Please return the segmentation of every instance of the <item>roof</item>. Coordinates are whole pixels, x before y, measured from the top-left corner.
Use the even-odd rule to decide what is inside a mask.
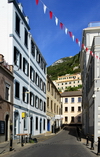
[[[82,96],[82,91],[71,91],[67,92],[63,92],[61,95],[61,97],[65,97],[78,96]]]

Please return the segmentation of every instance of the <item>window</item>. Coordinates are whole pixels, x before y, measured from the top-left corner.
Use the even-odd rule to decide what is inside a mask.
[[[43,81],[43,92],[46,93],[46,85]]]
[[[36,60],[39,64],[40,62],[40,55],[38,50],[37,49]]]
[[[71,107],[71,112],[74,112],[74,107]]]
[[[39,77],[37,73],[36,74],[36,80],[35,81],[37,86],[39,86]]]
[[[41,78],[40,79],[40,88],[42,91],[43,87],[43,82]]]
[[[27,48],[28,48],[28,33],[26,29],[25,30],[24,39],[24,43]]]
[[[53,86],[51,86],[51,93],[53,96]]]
[[[40,110],[43,110],[43,102],[40,98]]]
[[[82,107],[78,106],[78,112],[81,112],[81,108]]]
[[[53,112],[53,101],[51,99],[51,112]]]
[[[82,98],[80,97],[78,97],[78,102],[82,102]]]
[[[22,62],[21,64],[22,60],[22,56],[19,51],[18,51],[16,47],[14,47],[14,65],[15,65],[19,68],[21,69],[21,66]]]
[[[38,130],[38,117],[36,117],[36,130]]]
[[[35,73],[35,72],[33,68],[32,67],[31,65],[30,67],[30,78],[34,83]]]
[[[17,14],[16,12],[16,17],[15,26],[15,30],[18,35],[20,35],[20,19],[18,15]]]
[[[49,97],[47,97],[47,108],[49,108]]]
[[[65,122],[68,122],[68,117],[65,117]]]
[[[65,107],[65,112],[68,112],[68,107]]]
[[[44,112],[46,112],[46,103],[44,101]]]
[[[74,122],[74,117],[71,117],[71,122]]]
[[[48,80],[47,85],[47,90],[50,91],[50,82]]]
[[[65,103],[68,103],[68,98],[65,98]]]
[[[27,128],[27,116],[23,119],[24,121],[24,130],[28,129]]]
[[[34,58],[35,56],[35,45],[31,39],[31,53],[33,56]]]
[[[10,85],[6,83],[5,88],[5,100],[10,101]]]
[[[23,96],[23,102],[28,103],[28,96],[29,92],[28,94],[28,89],[24,87],[23,88],[23,94],[22,92]]]
[[[34,95],[31,91],[30,93],[30,105],[33,106],[34,106]]]
[[[20,84],[17,82],[15,82],[15,97],[18,98],[19,98],[20,92]]]
[[[78,122],[81,122],[81,116],[78,116]]]
[[[39,106],[39,99],[36,95],[35,100],[35,106],[38,110]]]
[[[45,118],[44,120],[43,128],[45,131]]]
[[[43,70],[43,65],[44,63],[42,57],[41,59],[41,67]]]
[[[56,103],[54,103],[54,111],[56,114]]]
[[[74,103],[74,98],[71,98],[71,103]]]
[[[23,58],[23,71],[28,77],[29,75],[29,64],[25,58]]]

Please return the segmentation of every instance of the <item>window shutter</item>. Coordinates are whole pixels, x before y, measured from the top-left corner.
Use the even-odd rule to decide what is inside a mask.
[[[22,56],[20,52],[20,64],[19,68],[21,69],[22,65]]]
[[[29,63],[27,61],[27,76],[29,76]]]
[[[14,47],[14,65],[16,61],[16,47]]]
[[[25,58],[23,58],[23,72],[25,72]]]

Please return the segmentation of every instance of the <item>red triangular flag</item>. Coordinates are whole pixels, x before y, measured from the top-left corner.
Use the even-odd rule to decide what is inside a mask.
[[[90,51],[91,56],[92,55],[92,51]]]
[[[72,32],[69,31],[69,34],[71,38],[72,36]]]
[[[39,0],[36,0],[36,4],[38,5]]]
[[[88,48],[86,46],[86,51],[88,51]]]
[[[84,44],[81,45],[82,49],[84,48]]]
[[[76,37],[76,43],[78,43],[78,39]]]
[[[63,23],[60,22],[60,27],[62,30],[63,26]]]
[[[52,11],[49,11],[50,19],[52,19],[52,15],[53,15]]]

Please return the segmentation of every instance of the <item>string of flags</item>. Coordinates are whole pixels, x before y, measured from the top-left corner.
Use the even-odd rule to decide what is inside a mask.
[[[50,19],[52,19],[54,16],[56,27],[59,23],[59,25],[62,30],[63,28],[66,35],[69,34],[69,35],[72,39],[72,40],[76,42],[77,45],[78,43],[78,46],[87,52],[89,52],[91,56],[96,57],[94,58],[100,59],[100,57],[97,56],[83,44],[81,43],[79,39],[75,37],[71,31],[69,31],[69,29],[56,17],[53,13],[42,1],[43,0],[34,0],[36,1],[36,5],[38,5],[40,1],[42,3],[43,7],[44,15],[47,11],[48,9]]]

